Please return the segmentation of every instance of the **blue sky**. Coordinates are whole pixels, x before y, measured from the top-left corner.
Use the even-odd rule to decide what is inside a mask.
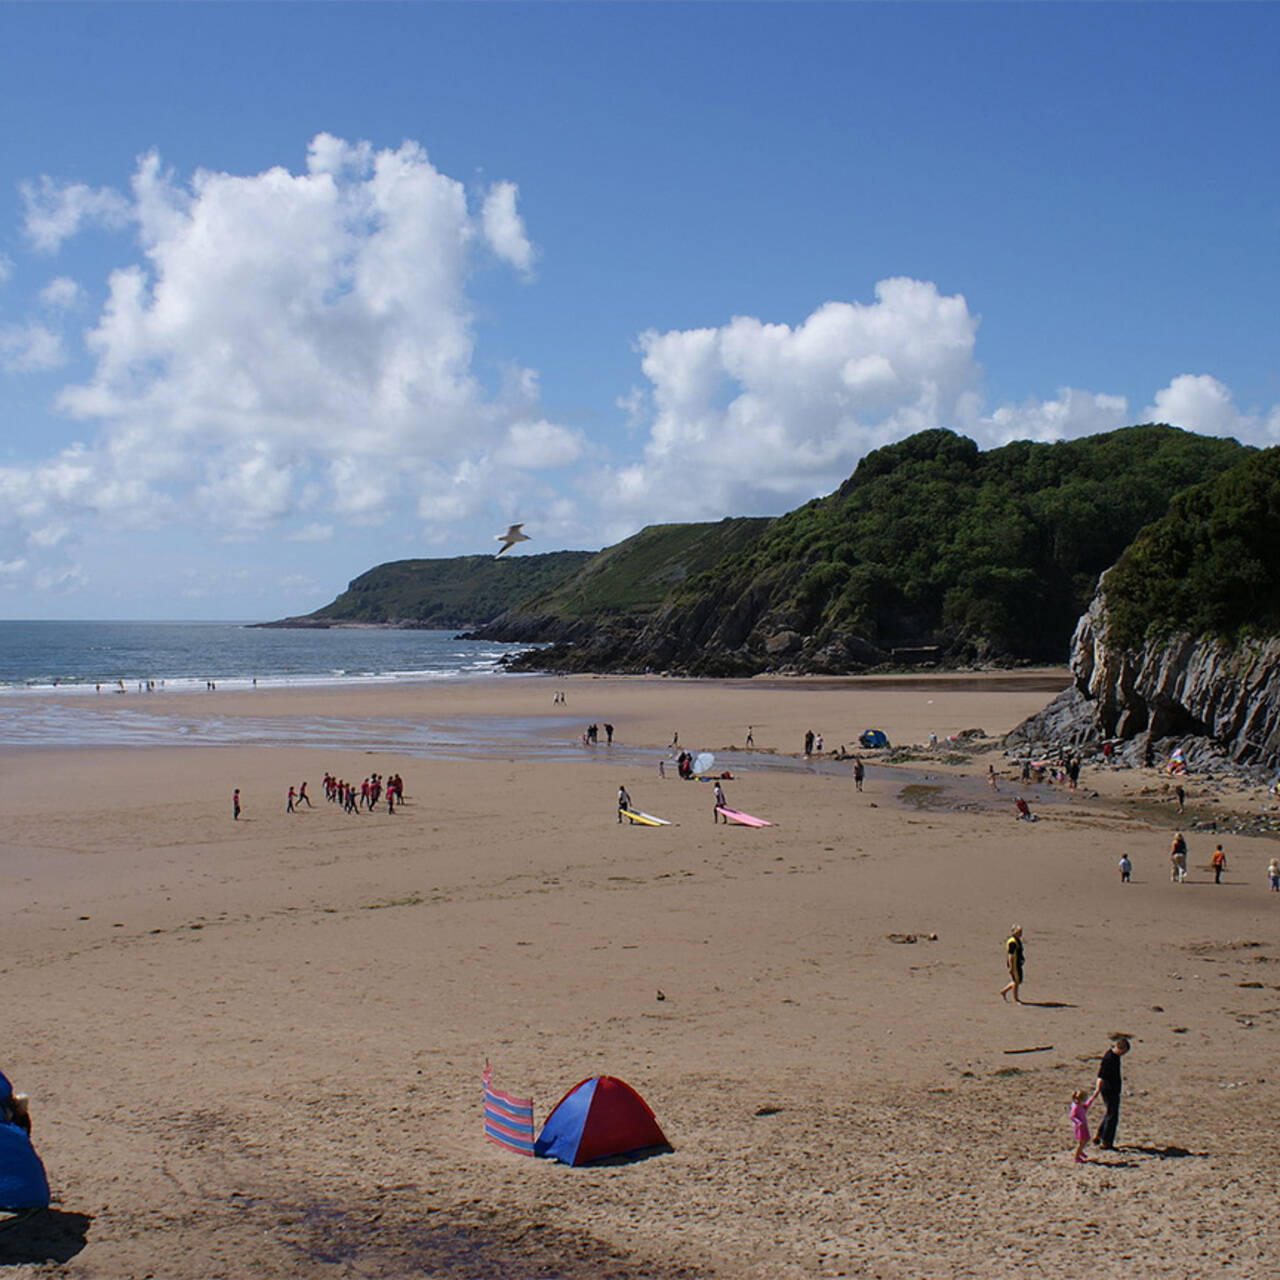
[[[609,544],[651,522],[782,512],[839,484],[867,450],[930,425],[955,428],[988,447],[1016,438],[1060,439],[1153,419],[1268,446],[1280,439],[1278,7],[1271,4],[7,4],[0,14],[0,617],[269,618],[316,608],[381,560],[490,551],[508,521],[526,521],[524,553]]]

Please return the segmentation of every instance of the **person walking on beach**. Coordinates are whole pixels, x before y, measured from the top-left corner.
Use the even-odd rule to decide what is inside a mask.
[[[1078,1163],[1088,1162],[1084,1150],[1090,1139],[1088,1120],[1088,1109],[1092,1101],[1085,1090],[1077,1090],[1072,1093],[1069,1114],[1073,1127],[1073,1135],[1075,1142],[1074,1160]]]
[[[860,756],[854,756],[853,775],[856,791],[863,792],[863,783],[865,775],[865,768]]]
[[[1211,858],[1211,864],[1214,874],[1214,881],[1215,885],[1221,883],[1221,878],[1226,866],[1226,857],[1225,852],[1221,843],[1218,843]]]
[[[1126,1037],[1119,1035],[1112,1037],[1111,1045],[1101,1059],[1094,1091],[1089,1100],[1090,1104],[1100,1094],[1107,1109],[1093,1142],[1105,1150],[1114,1150],[1119,1117],[1122,1086],[1121,1058],[1129,1051],[1130,1043]]]
[[[1126,883],[1131,883],[1131,873],[1132,865],[1127,852],[1121,856],[1118,864],[1121,882]]]
[[[617,798],[618,816],[618,823],[621,824],[624,814],[631,809],[632,805],[631,799],[624,785],[620,785]]]
[[[237,787],[233,792],[232,800],[233,820],[238,820],[241,814],[240,791]]]
[[[1280,859],[1272,858],[1269,863],[1267,869],[1268,887],[1273,892],[1280,892]]]
[[[614,726],[610,723],[605,723],[603,727],[604,727],[606,735],[606,741],[607,745],[612,743],[614,730]]]
[[[309,808],[313,808],[314,806],[307,792],[307,782],[304,780],[299,786],[297,798],[297,803],[300,807],[301,803],[305,802]]]
[[[749,725],[747,731],[745,745],[748,749],[754,746],[753,726]]]
[[[1019,989],[1024,977],[1024,951],[1021,926],[1014,924],[1005,945],[1007,968],[1011,979],[999,992],[1006,1001],[1011,990],[1015,1004],[1020,1002]]]
[[[726,807],[726,798],[720,783],[718,780],[714,783],[713,800],[713,822],[719,822],[722,816],[721,810]],[[724,820],[727,826],[729,820],[725,816]]]
[[[295,788],[291,785],[288,790],[286,812],[291,814],[295,812],[295,799],[296,793]]]
[[[1178,830],[1170,846],[1171,882],[1180,883],[1185,882],[1187,873],[1187,845],[1183,833]]]

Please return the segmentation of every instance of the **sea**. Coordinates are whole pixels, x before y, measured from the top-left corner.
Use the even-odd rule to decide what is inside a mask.
[[[199,693],[252,689],[359,687],[466,680],[501,673],[501,659],[531,646],[459,639],[456,632],[375,628],[282,629],[237,622],[69,621],[0,621],[0,746],[213,745],[231,743],[318,745],[466,758],[506,750],[561,754],[567,743],[577,744],[580,727],[566,716],[561,724],[511,718],[425,723],[419,717],[337,720],[321,717],[221,716],[214,696],[205,711],[175,717],[151,692]],[[93,716],[79,710],[82,698],[95,700]],[[510,675],[509,680],[537,679]]]
[[[452,679],[494,673],[504,656],[531,646],[462,640],[452,631],[345,628],[312,629],[264,628],[239,622],[0,621],[0,694],[22,691],[97,692],[100,686],[133,687],[151,681],[171,692],[205,689],[210,681],[227,690],[254,686],[283,687]]]

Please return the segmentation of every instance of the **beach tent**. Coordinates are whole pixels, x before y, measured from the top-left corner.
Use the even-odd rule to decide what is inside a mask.
[[[867,729],[859,736],[859,743],[864,748],[887,748],[890,744],[887,736],[881,729]]]
[[[638,1093],[622,1080],[609,1076],[595,1076],[582,1081],[570,1089],[550,1113],[535,1144],[535,1154],[554,1158],[571,1165],[581,1165],[597,1159],[628,1153],[648,1147],[669,1145],[651,1110]]]
[[[44,1208],[49,1205],[50,1195],[45,1170],[25,1130],[17,1124],[8,1121],[9,1111],[8,1105],[1,1105],[0,1111],[0,1209],[13,1210]],[[8,1104],[13,1092],[9,1080],[0,1071],[0,1104]]]

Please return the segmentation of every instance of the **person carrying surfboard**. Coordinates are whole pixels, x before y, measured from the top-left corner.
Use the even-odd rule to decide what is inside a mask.
[[[722,816],[720,811],[727,806],[726,798],[720,783],[717,779],[714,785],[713,816],[713,822],[719,822]],[[728,819],[726,816],[723,821],[728,825]]]
[[[617,802],[618,808],[618,823],[621,824],[624,814],[631,809],[631,799],[624,785],[620,785],[618,792]]]

